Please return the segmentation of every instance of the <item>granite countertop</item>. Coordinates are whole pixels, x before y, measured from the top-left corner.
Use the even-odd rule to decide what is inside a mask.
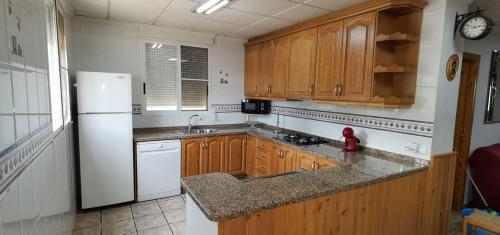
[[[259,178],[253,180],[241,181],[227,173],[217,173],[188,177],[182,180],[183,187],[209,219],[217,222],[296,202],[345,191],[395,178],[413,174],[426,170],[429,162],[410,157],[369,148],[364,148],[360,151],[352,153],[345,153],[339,148],[337,140],[324,144],[305,146],[298,146],[280,140],[274,139],[272,129],[265,126],[257,128],[242,124],[238,125],[202,126],[196,128],[214,128],[219,130],[215,133],[203,134],[188,134],[179,128],[134,129],[134,142],[150,141],[236,134],[249,134],[304,151],[319,157],[338,161],[344,167],[307,172],[299,172],[278,176]]]

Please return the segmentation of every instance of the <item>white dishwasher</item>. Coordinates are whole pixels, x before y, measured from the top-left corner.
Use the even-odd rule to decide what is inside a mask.
[[[137,143],[137,201],[143,201],[172,196],[180,194],[181,190],[180,178],[181,158],[181,145],[179,140],[170,140],[166,141],[159,141],[141,142]]]

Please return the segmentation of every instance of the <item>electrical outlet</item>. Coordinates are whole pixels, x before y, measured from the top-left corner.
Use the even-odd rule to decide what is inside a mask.
[[[414,142],[410,142],[408,143],[404,146],[404,150],[407,152],[414,153],[419,153],[419,144]]]

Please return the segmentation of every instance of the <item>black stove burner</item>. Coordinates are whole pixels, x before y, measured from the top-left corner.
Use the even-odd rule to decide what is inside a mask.
[[[311,145],[323,143],[323,142],[319,137],[310,135],[306,135],[292,132],[284,135],[283,138],[284,141],[298,145]]]

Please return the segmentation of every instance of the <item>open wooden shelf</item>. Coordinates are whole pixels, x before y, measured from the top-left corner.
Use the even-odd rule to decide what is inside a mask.
[[[374,73],[414,73],[417,71],[412,67],[407,67],[395,64],[390,64],[392,65],[377,65],[374,69]]]
[[[417,42],[419,41],[419,37],[415,35],[411,34],[403,33],[399,32],[396,32],[388,34],[381,33],[376,36],[376,41],[378,42],[382,42],[401,43],[412,43]]]

